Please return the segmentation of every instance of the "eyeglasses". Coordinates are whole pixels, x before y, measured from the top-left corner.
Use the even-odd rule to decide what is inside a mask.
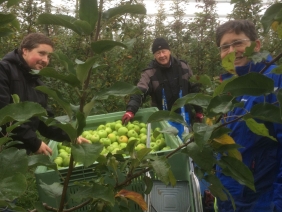
[[[245,46],[245,42],[247,41],[251,41],[248,39],[240,39],[242,40],[237,40],[229,44],[225,44],[219,47],[218,47],[220,51],[221,52],[223,53],[228,51],[230,48],[231,45],[233,48],[238,48],[243,47]]]
[[[155,56],[160,56],[161,54],[165,54],[170,50],[165,49],[161,49],[163,50],[160,50],[154,53]]]

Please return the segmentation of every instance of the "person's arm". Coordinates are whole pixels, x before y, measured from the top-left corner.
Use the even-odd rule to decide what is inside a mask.
[[[122,123],[125,124],[129,121],[132,120],[139,109],[139,108],[143,103],[145,101],[146,97],[150,92],[150,87],[151,89],[150,82],[150,76],[149,76],[147,71],[143,71],[141,75],[141,77],[137,85],[137,86],[141,91],[144,94],[134,94],[130,96],[130,99],[126,107],[126,112],[123,116],[122,119]]]

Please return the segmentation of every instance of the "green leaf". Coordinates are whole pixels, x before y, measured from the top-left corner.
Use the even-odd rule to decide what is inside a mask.
[[[51,54],[53,55],[57,58],[61,65],[69,72],[74,75],[76,74],[74,67],[74,63],[69,59],[67,55],[63,54],[61,50],[57,51]],[[41,72],[43,70],[42,68]]]
[[[224,88],[224,92],[227,93],[231,93],[231,95],[235,96],[248,95],[255,96],[259,96],[267,93],[271,93],[272,92],[274,88],[274,84],[273,80],[261,74],[252,72],[237,78],[228,83]],[[263,85],[265,86],[260,86]]]
[[[95,143],[93,143],[91,144],[85,143],[72,145],[72,149],[71,151],[73,155],[75,161],[78,162],[83,163],[84,166],[87,167],[91,165],[96,161],[103,149],[103,145],[99,142]]]
[[[4,107],[0,110],[0,126],[1,126],[9,122],[16,121],[25,121],[29,119],[34,116],[48,115],[46,111],[40,104],[32,102],[20,102],[22,103],[10,104]]]
[[[13,99],[13,103],[20,103],[20,99],[18,95],[17,94],[13,94],[12,97]]]
[[[53,89],[51,89],[45,86],[38,86],[37,85],[36,90],[38,90],[42,92],[47,94],[48,96],[53,98],[63,109],[66,114],[70,117],[72,116],[72,110],[70,104],[66,101],[64,99],[61,94],[57,91]]]
[[[226,176],[230,176],[234,179],[239,183],[243,185],[245,185],[254,191],[255,191],[254,183],[254,179],[252,173],[246,165],[242,162],[232,157],[226,156],[222,156],[220,160],[218,160],[218,164],[222,169],[222,173],[226,175]]]
[[[0,200],[11,201],[12,201],[20,196],[25,192],[27,188],[27,184],[25,176],[21,173],[14,172],[13,174],[4,178],[0,178]],[[1,172],[3,172],[3,171],[1,167]],[[2,168],[2,163],[1,166]]]
[[[93,31],[95,27],[96,23],[98,19],[98,7],[97,0],[80,0],[79,12],[79,16],[81,20],[88,22],[90,26],[90,30]]]
[[[142,161],[144,158],[146,156],[153,150],[149,148],[144,148],[142,149],[138,151],[137,150],[136,157],[139,161]]]
[[[266,103],[260,103],[255,105],[251,108],[250,114],[251,114],[253,118],[256,118],[261,120],[273,122],[278,123],[282,123],[281,117],[277,114],[280,114],[280,108],[272,104]]]
[[[176,100],[173,105],[171,109],[171,111],[174,111],[183,106],[187,104],[191,104],[200,106],[205,109],[209,104],[212,97],[208,95],[199,93],[192,93],[187,95],[186,95],[183,97]]]
[[[282,11],[282,3],[276,3],[267,8],[264,14],[261,18],[261,23],[263,27],[264,31],[264,33],[266,33],[268,32],[270,28],[272,23],[276,20],[276,16],[278,16]]]
[[[57,199],[61,197],[63,189],[63,187],[60,183],[56,182],[52,184],[49,185],[44,183],[44,182],[40,180],[40,181],[39,185],[48,196],[52,198]]]
[[[83,107],[83,111],[86,117],[90,114],[91,111],[95,104],[93,100],[92,99],[89,103],[85,104],[84,109]]]
[[[256,47],[256,42],[251,42],[251,46],[247,46],[245,49],[245,51],[242,56],[245,57],[246,57],[250,58],[255,52],[254,51],[255,45]]]
[[[193,125],[193,129],[195,142],[199,147],[201,149],[203,149],[204,145],[209,141],[211,136],[214,129],[219,126],[220,123],[215,125],[210,126],[203,123],[196,123]]]
[[[270,73],[278,74],[282,74],[282,65],[278,66],[273,69],[272,69]]]
[[[225,114],[231,110],[233,109],[234,105],[233,106],[234,101],[234,97],[230,95],[223,95],[219,96],[215,96],[215,97],[211,99],[210,103],[207,108],[207,116],[209,117],[213,117],[218,115]]]
[[[76,69],[76,73],[77,77],[81,84],[84,84],[85,80],[86,80],[90,70],[91,70],[93,65],[95,64],[96,58],[94,57],[90,58],[89,58],[85,61],[86,62],[82,64],[78,64]]]
[[[222,201],[226,201],[228,200],[228,196],[227,195],[224,191],[222,187],[218,187],[217,185],[212,184],[208,187],[211,192],[214,196],[218,198]]]
[[[1,146],[8,142],[8,141],[13,140],[11,138],[7,137],[1,137],[0,140],[0,146]],[[1,131],[0,130],[0,132],[1,132]]]
[[[13,22],[15,18],[16,20],[16,16],[12,14],[6,14],[0,13],[0,26],[2,26],[12,22],[12,20]]]
[[[44,68],[39,71],[38,74],[39,75],[46,77],[49,77],[60,80],[61,81],[68,84],[73,87],[77,87],[80,86],[80,83],[76,76],[73,74],[69,74],[67,75],[58,73],[54,68],[50,68],[46,67],[48,68]]]
[[[81,202],[84,200],[89,198],[94,199],[100,199],[108,203],[113,207],[115,203],[115,199],[113,190],[114,189],[109,186],[105,186],[94,183],[93,184],[92,186],[79,186],[78,190],[73,195],[72,193],[71,198],[77,202]]]
[[[90,25],[87,21],[77,20],[73,22],[74,26],[76,26],[77,29],[82,32],[86,35],[90,35],[92,32],[91,26]]]
[[[113,17],[118,15],[122,15],[126,13],[135,14],[142,14],[146,15],[146,8],[141,4],[130,5],[126,4],[128,5],[122,5],[115,8],[112,8],[104,12],[102,17],[105,19],[109,19]]]
[[[237,78],[237,76],[234,76],[230,78],[223,81],[220,85],[215,88],[213,95],[213,97],[217,96],[223,93],[224,89],[226,85],[227,84],[231,81]]]
[[[230,74],[237,75],[234,63],[236,58],[235,53],[236,52],[231,52],[222,59],[222,66],[226,71],[230,73]]]
[[[153,181],[150,177],[146,176],[143,177],[143,182],[145,183],[146,189],[144,192],[144,194],[149,194],[151,192],[153,185]]]
[[[7,149],[6,149],[1,152],[0,153],[0,164],[1,168],[0,177],[0,181],[2,181],[2,179],[15,175],[15,173],[19,173],[26,174],[26,173],[28,169],[28,163],[27,159],[26,150],[19,150],[16,148],[12,147]]]
[[[39,165],[45,166],[52,169],[57,170],[57,165],[51,160],[49,156],[45,155],[32,155],[28,157],[28,166],[30,167],[34,167],[41,166]]]
[[[246,118],[248,119],[244,119],[246,123],[246,124],[251,131],[256,134],[259,135],[267,137],[275,141],[277,141],[277,139],[270,135],[269,136],[269,131],[264,124],[256,122],[255,120],[251,118]]]
[[[60,123],[54,122],[55,120],[54,118],[53,120],[49,125],[48,122],[52,120],[52,118],[51,118],[47,120],[47,124],[46,122],[44,122],[48,125],[46,126],[55,126],[61,128],[69,137],[71,141],[73,141],[78,137],[77,130],[73,127],[71,123]]]
[[[156,174],[159,180],[161,180],[164,184],[168,185],[170,182],[170,165],[169,165],[167,160],[164,156],[160,156],[153,161],[151,163],[152,166],[154,171]]]
[[[51,14],[43,13],[45,14],[40,14],[37,20],[37,24],[46,24],[57,25],[65,27],[72,30],[78,34],[81,35],[82,33],[83,32],[79,29],[73,24],[76,20],[76,19],[70,16],[64,15],[58,14],[60,15]]]
[[[171,121],[175,122],[180,123],[185,126],[187,126],[187,124],[183,119],[183,117],[179,114],[172,112],[163,110],[161,111],[154,112],[152,115],[150,115],[147,121],[147,123],[157,122],[162,121]]]
[[[83,112],[82,114],[80,111],[77,111],[76,115],[77,121],[77,127],[78,125],[77,130],[77,135],[81,135],[83,131],[85,126],[86,126],[86,118]]]
[[[229,128],[225,127],[221,127],[217,129],[216,129],[212,132],[211,139],[219,137],[225,134],[227,134],[231,132],[231,131]]]
[[[213,169],[214,163],[215,165],[216,160],[214,157],[212,149],[207,146],[204,146],[204,148],[200,148],[195,142],[191,143],[181,152],[188,154],[194,161],[197,165],[207,172],[209,172]]]
[[[114,85],[109,88],[104,89],[97,93],[96,92],[96,96],[92,99],[95,100],[95,99],[102,100],[106,99],[110,96],[119,96],[123,97],[130,94],[142,94],[141,90],[136,86],[134,86],[130,84],[123,82],[116,82]]]
[[[211,144],[211,145],[213,148],[215,152],[223,153],[233,149],[243,148],[245,148],[237,144],[223,144],[213,141]]]
[[[208,75],[204,74],[205,75],[194,75],[188,80],[192,82],[200,83],[206,86],[212,86],[212,83],[210,77]]]
[[[0,30],[0,37],[5,37],[10,35],[14,33],[14,31],[9,28],[5,27],[1,27]]]
[[[262,61],[265,61],[269,55],[270,53],[267,51],[263,50],[262,52],[259,52],[255,54],[251,57],[251,59],[254,63],[254,64],[258,63]]]
[[[128,47],[124,44],[123,43],[111,40],[102,40],[94,42],[91,43],[91,47],[93,51],[94,52],[98,54],[101,54],[107,51],[109,51],[115,47],[119,46],[125,48],[126,48]]]
[[[6,128],[6,132],[9,133],[10,133],[16,128],[22,124],[27,123],[25,122],[29,122],[29,120],[25,120],[27,121],[13,122],[13,124]]]

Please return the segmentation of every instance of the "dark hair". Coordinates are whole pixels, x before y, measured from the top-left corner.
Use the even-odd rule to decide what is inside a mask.
[[[49,37],[41,33],[31,33],[24,37],[20,45],[20,50],[24,49],[25,48],[29,50],[31,50],[38,47],[41,44],[45,44],[49,45],[53,48],[54,48],[54,44],[53,43]]]
[[[258,36],[256,31],[255,26],[251,21],[247,20],[231,20],[227,22],[226,22],[218,27],[216,30],[216,43],[218,47],[220,46],[220,42],[224,34],[229,33],[235,32],[236,34],[245,33],[246,36],[252,41],[254,41],[258,39]]]

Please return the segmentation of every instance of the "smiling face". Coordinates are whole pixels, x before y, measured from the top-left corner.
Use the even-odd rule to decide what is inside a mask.
[[[171,56],[170,50],[166,49],[162,49],[160,50],[159,50],[154,53],[154,57],[158,63],[164,66],[170,66],[170,54]]]
[[[243,57],[243,53],[245,52],[245,48],[251,45],[252,41],[248,38],[246,34],[242,32],[238,34],[234,32],[226,32],[222,37],[220,41],[220,53],[221,59],[222,59],[230,53],[235,51],[235,54],[236,58],[234,64],[236,66],[243,66],[247,64],[250,60],[246,57]],[[256,45],[254,49],[255,52],[258,52],[260,49],[260,40],[256,40],[254,41]]]
[[[54,52],[53,51],[53,47],[49,45],[45,44],[39,44],[37,47],[30,50],[26,48],[23,48],[22,51],[22,55],[28,65],[31,69],[40,70],[45,67],[49,64],[50,58],[49,59],[50,53]]]

